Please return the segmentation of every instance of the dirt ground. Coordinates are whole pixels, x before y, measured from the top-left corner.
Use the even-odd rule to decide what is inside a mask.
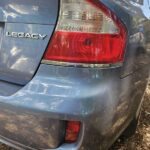
[[[142,108],[142,112],[140,122],[138,126],[138,127],[137,131],[135,135],[129,139],[118,139],[118,141],[114,144],[110,150],[150,150],[150,84],[146,92],[144,102]],[[16,150],[4,145],[0,145],[0,150]]]

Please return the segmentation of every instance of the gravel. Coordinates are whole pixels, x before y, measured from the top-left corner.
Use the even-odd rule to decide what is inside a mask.
[[[144,101],[142,108],[142,112],[141,117],[136,134],[132,137],[128,139],[124,139],[122,138],[118,139],[116,143],[114,144],[110,150],[150,150],[150,84],[148,88],[147,88],[145,96]],[[16,150],[14,149],[2,144],[2,146],[0,143],[0,150]]]

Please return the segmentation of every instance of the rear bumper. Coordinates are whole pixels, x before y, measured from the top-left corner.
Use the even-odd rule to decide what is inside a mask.
[[[18,109],[17,107],[7,106],[6,106],[2,104],[0,106],[0,135],[2,135],[1,139],[5,140],[5,136],[6,138],[11,138],[11,141],[14,141],[21,144],[32,148],[39,149],[55,148],[59,146],[61,144],[60,141],[62,141],[64,137],[65,131],[65,121],[62,121],[38,115],[33,112],[28,111],[24,109]],[[8,140],[6,140],[6,141],[10,141]]]
[[[66,120],[76,120],[82,122],[82,129],[78,141],[73,144],[59,144],[56,149],[59,150],[76,150],[80,149],[85,150],[91,150],[106,149],[109,147],[125,128],[130,121],[137,107],[137,104],[132,105],[133,100],[129,99],[131,89],[130,82],[130,77],[120,80],[120,68],[106,70],[87,68],[74,68],[44,65],[41,65],[36,75],[32,80],[32,81],[15,94],[9,97],[0,97],[0,118],[0,122],[3,122],[0,127],[1,140],[26,149],[29,147],[37,149],[51,149],[58,145],[57,141],[63,141],[61,139],[58,135],[64,135],[65,126],[64,125]],[[53,127],[50,126],[51,123]],[[57,140],[53,141],[53,139]]]

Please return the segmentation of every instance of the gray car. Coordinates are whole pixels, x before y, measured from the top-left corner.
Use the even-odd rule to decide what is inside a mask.
[[[106,150],[113,144],[120,135],[128,137],[135,133],[141,109],[143,95],[147,85],[149,73],[150,63],[150,0],[0,0],[0,142],[7,144],[17,149],[34,150]]]

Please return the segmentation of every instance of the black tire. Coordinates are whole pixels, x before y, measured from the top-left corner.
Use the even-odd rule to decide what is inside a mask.
[[[133,119],[129,125],[125,130],[122,135],[123,137],[128,138],[132,137],[136,132],[137,127],[139,122],[139,119],[140,117]],[[139,116],[140,116],[140,115],[139,114]]]

